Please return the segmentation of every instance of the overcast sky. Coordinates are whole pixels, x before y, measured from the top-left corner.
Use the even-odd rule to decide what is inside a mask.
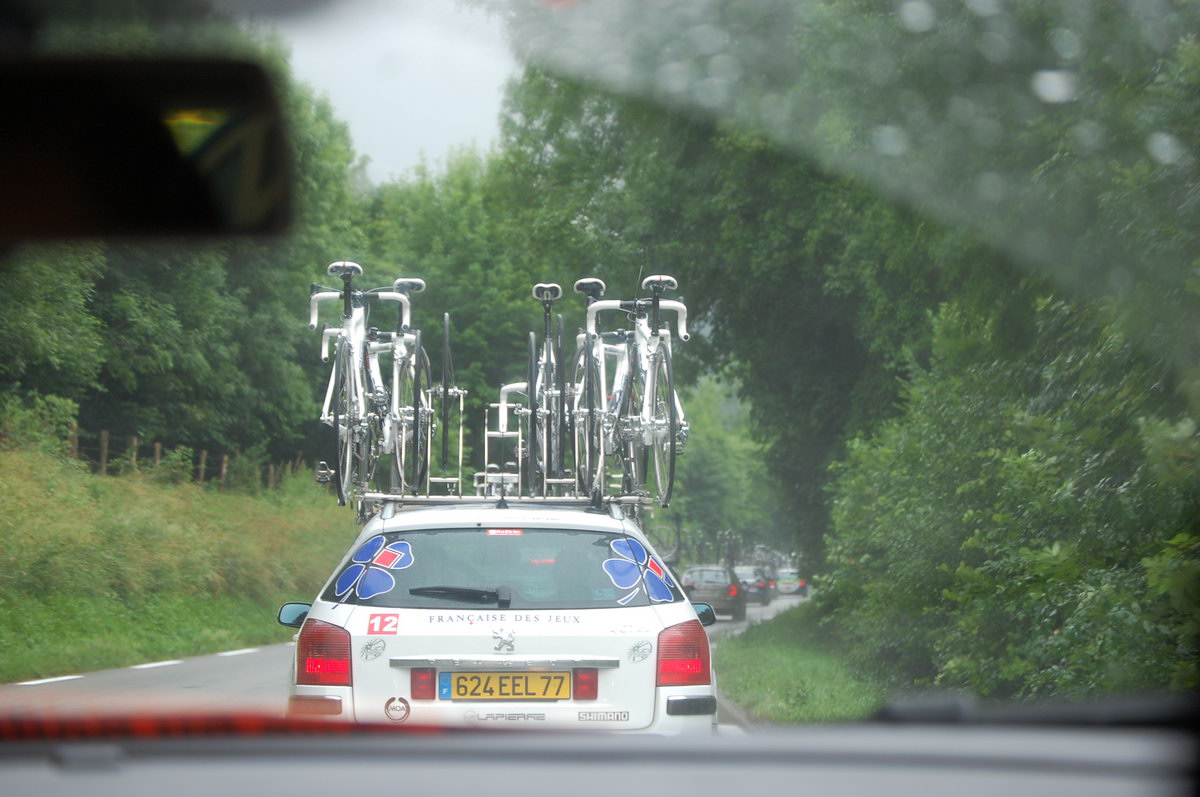
[[[433,165],[443,162],[451,147],[473,143],[485,150],[498,136],[497,118],[505,82],[520,69],[505,42],[499,21],[480,12],[464,9],[454,0],[320,0],[253,4],[222,4],[243,14],[250,5],[254,21],[276,29],[291,44],[293,74],[328,96],[338,116],[348,122],[356,151],[371,158],[367,174],[377,183],[402,174],[424,158]]]

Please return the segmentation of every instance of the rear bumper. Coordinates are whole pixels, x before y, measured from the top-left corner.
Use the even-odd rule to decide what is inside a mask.
[[[642,732],[661,735],[710,735],[715,733],[717,725],[717,709],[714,686],[658,688],[657,705],[653,724]]]
[[[336,722],[351,722],[355,721],[351,687],[293,685],[289,693],[287,716],[318,720],[324,719]]]
[[[635,733],[659,735],[702,735],[715,733],[717,723],[715,689],[711,686],[656,688],[656,703],[653,719],[647,727],[629,730],[613,729],[613,733]],[[292,687],[289,695],[288,716],[317,720],[324,719],[333,722],[356,722],[351,687],[311,686],[297,685]],[[581,725],[577,730],[593,730],[593,728]]]

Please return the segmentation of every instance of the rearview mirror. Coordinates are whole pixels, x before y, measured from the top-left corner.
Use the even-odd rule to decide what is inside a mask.
[[[5,97],[0,122],[0,242],[58,238],[188,235],[231,235],[282,232],[290,220],[290,162],[282,116],[267,73],[256,64],[215,59],[54,59],[0,60],[0,96]]]

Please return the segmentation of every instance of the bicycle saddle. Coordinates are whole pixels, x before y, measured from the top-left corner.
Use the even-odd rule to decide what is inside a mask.
[[[425,290],[426,286],[425,281],[419,278],[399,278],[393,282],[393,290],[402,294],[419,293]]]
[[[599,300],[606,290],[606,285],[603,280],[596,278],[584,278],[577,280],[574,284],[574,292],[588,296],[595,300]]]
[[[359,264],[348,261],[338,261],[330,264],[327,268],[327,274],[334,276],[343,277],[347,275],[354,276],[362,276],[363,270]]]
[[[677,280],[672,276],[663,274],[647,276],[642,282],[641,286],[642,290],[651,290],[659,292],[666,290],[676,290],[678,286]]]
[[[562,297],[562,288],[558,284],[552,283],[538,283],[533,286],[532,295],[536,300],[543,302],[553,302]]]

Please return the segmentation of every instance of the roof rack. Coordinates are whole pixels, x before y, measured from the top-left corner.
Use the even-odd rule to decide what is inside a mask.
[[[359,496],[360,517],[364,520],[378,513],[390,518],[401,507],[495,506],[500,509],[515,506],[531,507],[538,506],[555,506],[579,509],[593,509],[613,516],[639,521],[642,514],[642,507],[653,505],[654,499],[646,495],[611,495],[595,499],[582,496],[471,495],[412,495],[378,492],[367,492]]]

